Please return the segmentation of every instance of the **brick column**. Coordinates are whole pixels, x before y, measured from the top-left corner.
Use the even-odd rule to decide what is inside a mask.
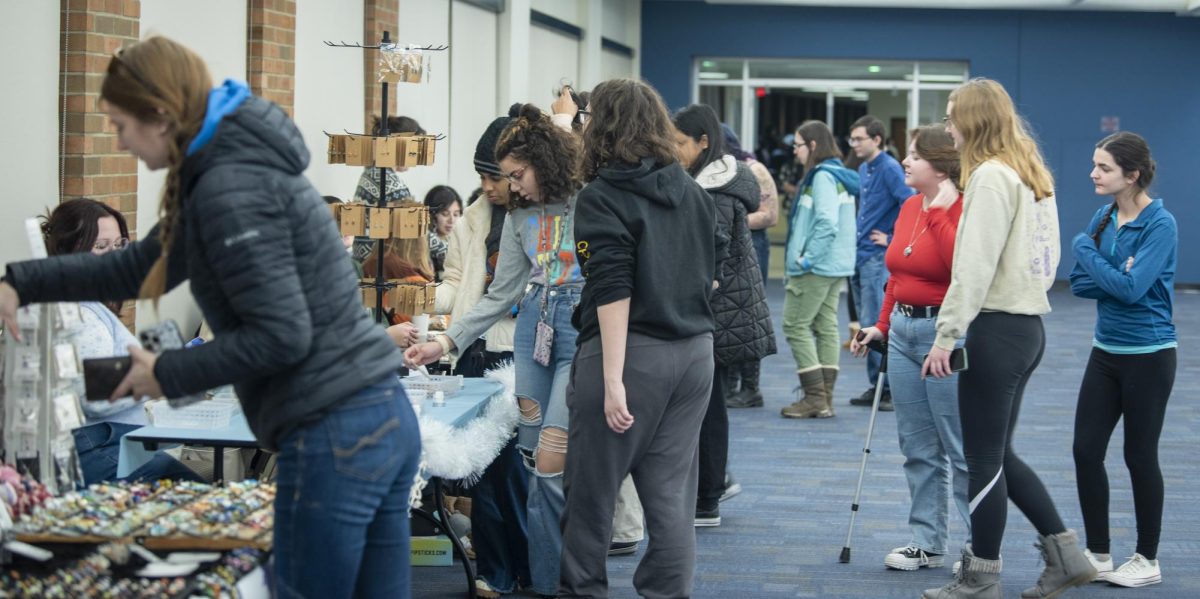
[[[364,0],[364,45],[378,45],[384,31],[389,31],[393,42],[397,41],[399,22],[399,0]],[[382,109],[381,86],[378,81],[377,64],[378,56],[376,51],[363,51],[364,79],[364,109],[365,113],[364,132],[369,132],[374,118],[381,115]],[[388,115],[395,116],[397,109],[395,93],[389,93]]]
[[[63,144],[60,148],[60,168],[63,184],[60,201],[86,196],[103,202],[124,214],[132,238],[137,238],[137,161],[127,152],[118,151],[116,137],[98,103],[100,89],[111,57],[117,49],[138,40],[140,33],[140,0],[60,0],[60,122]],[[132,330],[134,319],[134,302],[126,302],[121,314],[121,321]]]
[[[293,115],[295,86],[295,26],[296,0],[248,0],[247,71],[248,82],[253,92],[280,105],[289,115]]]
[[[140,0],[62,0],[60,36],[60,106],[65,143],[61,150],[61,173],[64,178],[61,200],[88,197],[105,202],[125,215],[131,234],[136,230],[137,194],[137,163],[131,155],[117,150],[116,138],[98,104],[100,88],[108,65],[115,50],[138,39],[140,27]]]

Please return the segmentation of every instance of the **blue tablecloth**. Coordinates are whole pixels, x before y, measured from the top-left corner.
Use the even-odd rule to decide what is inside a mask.
[[[132,431],[121,439],[117,475],[124,478],[152,458],[155,452],[144,448],[143,440],[159,440],[172,443],[184,443],[201,446],[243,446],[255,443],[255,438],[242,414],[237,412],[228,427],[220,429],[184,429],[147,426]],[[491,397],[503,389],[501,384],[493,380],[481,378],[464,379],[464,389],[447,397],[444,406],[436,407],[427,401],[422,404],[422,415],[456,428],[464,425],[480,415]]]

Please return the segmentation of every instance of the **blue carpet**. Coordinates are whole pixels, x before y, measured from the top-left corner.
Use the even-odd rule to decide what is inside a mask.
[[[950,579],[950,567],[906,573],[884,569],[882,559],[891,548],[908,543],[908,496],[892,413],[879,414],[853,538],[851,563],[837,562],[844,542],[870,411],[846,403],[868,387],[863,363],[844,353],[836,397],[836,419],[795,421],[779,418],[779,409],[794,400],[795,369],[779,326],[783,292],[778,279],[767,286],[781,353],[764,361],[762,379],[766,408],[731,410],[730,469],[746,490],[722,505],[722,526],[697,530],[698,550],[694,597],[739,597],[916,598],[924,588],[939,586]],[[1200,559],[1200,484],[1194,479],[1196,431],[1200,429],[1200,347],[1187,333],[1200,330],[1200,294],[1178,293],[1175,314],[1181,335],[1178,372],[1159,451],[1167,490],[1160,556],[1164,582],[1138,591],[1096,583],[1068,593],[1064,597],[1200,597],[1200,576],[1188,573]],[[1044,359],[1028,387],[1014,443],[1019,454],[1040,474],[1068,526],[1082,531],[1071,448],[1076,396],[1090,347],[1095,305],[1056,288],[1051,297],[1054,312],[1045,318],[1048,342]],[[1129,478],[1122,456],[1123,433],[1119,425],[1110,446],[1111,529],[1114,557],[1120,565],[1134,550],[1135,524]],[[1003,548],[1005,596],[1010,598],[1035,582],[1041,568],[1032,527],[1012,505]],[[413,568],[414,598],[462,597],[466,585],[458,563],[452,568]],[[611,598],[636,597],[631,579],[641,553],[609,559]],[[951,537],[954,547],[962,544],[965,530],[952,509]]]

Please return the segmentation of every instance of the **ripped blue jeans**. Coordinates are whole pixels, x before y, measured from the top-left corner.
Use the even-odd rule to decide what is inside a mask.
[[[521,301],[514,339],[515,391],[518,400],[527,399],[536,402],[537,409],[522,409],[519,421],[517,443],[530,477],[527,511],[529,562],[533,590],[540,595],[556,595],[558,590],[562,537],[560,522],[565,506],[562,472],[539,472],[536,466],[537,452],[565,453],[568,424],[568,411],[566,405],[566,390],[575,353],[577,332],[571,323],[572,310],[579,303],[582,286],[555,286],[548,289],[534,283]],[[550,364],[544,367],[532,358],[543,293],[549,293],[546,321],[554,330]],[[543,430],[558,429],[550,433],[551,441],[543,443]]]
[[[420,457],[420,437],[416,417],[396,376],[388,375],[385,379],[354,394],[334,405],[317,421],[301,425],[282,438],[279,445],[274,535],[274,571],[278,599],[342,599],[376,597],[403,599],[410,597],[410,551],[409,496]]]

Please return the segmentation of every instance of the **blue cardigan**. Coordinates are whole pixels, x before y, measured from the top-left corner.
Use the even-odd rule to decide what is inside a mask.
[[[1176,220],[1164,207],[1161,199],[1156,199],[1133,220],[1118,229],[1114,212],[1108,225],[1101,234],[1099,248],[1090,237],[1108,211],[1108,205],[1097,211],[1087,229],[1075,237],[1072,247],[1076,263],[1070,275],[1071,289],[1076,296],[1097,300],[1098,319],[1095,328],[1094,346],[1110,353],[1123,354],[1150,353],[1178,345],[1173,320],[1173,284],[1177,258],[1178,234]],[[1130,257],[1135,258],[1132,267],[1127,273],[1125,266]]]

